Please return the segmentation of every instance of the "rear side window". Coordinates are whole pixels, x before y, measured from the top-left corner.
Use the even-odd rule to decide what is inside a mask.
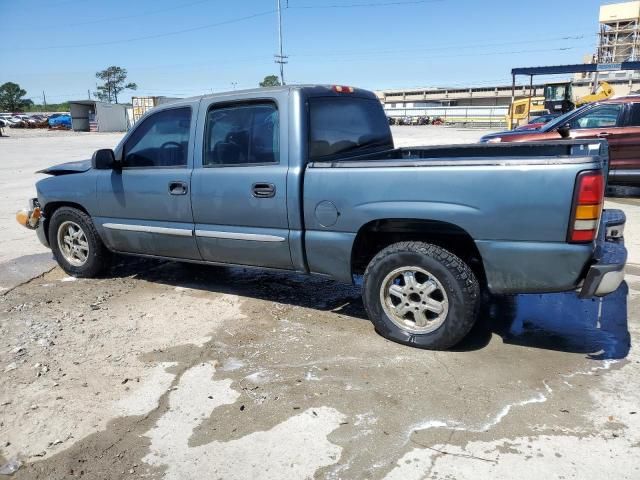
[[[378,100],[345,96],[338,97],[314,97],[309,100],[309,159],[313,161],[346,155],[365,153],[373,149],[392,148],[393,144],[388,122],[382,106]]]
[[[630,106],[630,111],[628,125],[631,126],[640,126],[640,103],[632,103]]]
[[[124,167],[181,167],[187,165],[188,146],[190,135],[191,108],[187,107],[163,110],[147,117],[135,130],[124,145]]]
[[[279,115],[276,105],[271,102],[222,107],[210,110],[207,115],[205,135],[204,154],[204,167],[223,166],[234,166],[272,164],[279,162]]]

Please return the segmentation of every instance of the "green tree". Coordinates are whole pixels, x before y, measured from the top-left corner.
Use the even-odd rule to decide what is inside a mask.
[[[104,82],[103,84],[98,86],[95,95],[98,99],[104,102],[114,103],[118,104],[118,94],[125,90],[137,90],[137,83],[126,83],[127,77],[127,70],[121,67],[111,66],[106,69],[96,73],[96,77]]]
[[[22,98],[28,93],[17,84],[12,82],[7,82],[0,86],[0,110],[12,112],[21,111],[31,103],[29,100]]]
[[[280,86],[281,84],[279,79],[278,76],[274,75],[267,75],[269,76],[265,76],[263,81],[259,83],[259,87],[263,87]]]

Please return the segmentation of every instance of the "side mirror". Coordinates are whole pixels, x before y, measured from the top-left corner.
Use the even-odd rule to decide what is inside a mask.
[[[560,135],[563,139],[566,139],[570,137],[570,125],[571,124],[567,123],[557,128],[557,130]]]
[[[109,149],[100,149],[95,151],[92,157],[92,168],[97,169],[105,170],[118,168],[119,165],[117,164],[113,150]]]

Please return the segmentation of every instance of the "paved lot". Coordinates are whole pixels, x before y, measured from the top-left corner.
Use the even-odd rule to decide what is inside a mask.
[[[640,357],[634,347],[640,336],[640,266],[630,264],[626,286],[603,301],[578,301],[573,294],[519,296],[487,305],[470,337],[454,351],[437,353],[398,346],[379,337],[366,319],[357,289],[316,278],[246,270],[187,266],[166,262],[124,259],[103,279],[75,280],[56,268],[0,296],[0,466],[16,457],[24,464],[13,477],[29,479],[96,478],[208,479],[213,478],[286,478],[495,479],[588,478],[605,475],[615,479],[640,477]],[[46,138],[30,132],[0,140],[2,201],[0,205],[0,279],[6,278],[9,264],[32,254],[33,272],[47,268],[46,253],[27,232],[13,226],[12,213],[29,194],[35,177],[31,172],[55,161],[88,157],[93,149],[116,144],[118,135],[64,134]],[[442,128],[399,127],[393,132],[399,145],[475,141],[483,132]],[[625,197],[608,201],[612,207],[624,208],[630,218],[627,233],[633,263],[640,264],[640,207],[637,199]]]

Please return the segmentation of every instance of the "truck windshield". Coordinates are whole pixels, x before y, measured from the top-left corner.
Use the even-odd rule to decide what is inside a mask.
[[[374,150],[381,150],[393,148],[393,142],[387,119],[380,102],[374,99],[369,99],[358,97],[350,97],[345,95],[340,97],[314,97],[309,100],[309,120],[310,124],[309,153],[309,160],[326,160],[344,155],[352,155],[364,153]]]

